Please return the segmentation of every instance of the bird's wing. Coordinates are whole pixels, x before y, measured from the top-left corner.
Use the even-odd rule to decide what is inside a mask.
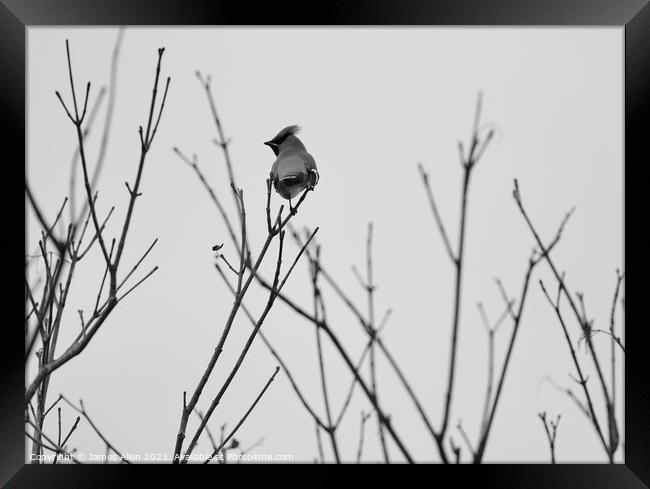
[[[304,151],[303,154],[303,158],[305,165],[306,168],[308,172],[312,170],[316,170],[316,164],[314,159],[308,152]]]
[[[272,181],[276,181],[278,178],[278,159],[276,159],[272,166],[271,170],[270,175]]]
[[[270,178],[273,185],[276,191],[278,192],[280,191],[278,187],[279,182],[278,173],[278,159],[276,159],[272,166],[270,174]]]
[[[313,187],[318,183],[319,179],[319,175],[314,158],[310,154],[305,151],[304,156],[305,167],[310,177],[310,186]]]

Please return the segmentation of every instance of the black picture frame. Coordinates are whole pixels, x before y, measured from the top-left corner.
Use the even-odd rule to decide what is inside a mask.
[[[17,284],[24,272],[25,238],[25,210],[17,212],[21,189],[18,182],[24,175],[25,147],[26,28],[39,25],[415,25],[620,26],[625,29],[625,123],[624,216],[626,285],[625,308],[625,464],[490,464],[476,468],[452,469],[455,484],[463,486],[466,478],[480,476],[480,485],[489,487],[556,488],[641,488],[650,486],[650,385],[645,376],[650,371],[644,298],[650,273],[648,257],[650,241],[645,235],[649,157],[646,147],[650,128],[650,5],[647,0],[408,0],[394,1],[360,0],[353,3],[339,0],[300,2],[294,0],[256,4],[218,0],[112,0],[0,0],[0,110],[2,114],[2,196],[6,227],[0,234],[0,255],[6,283]],[[114,487],[127,480],[132,482],[133,471],[114,466],[52,467],[24,465],[24,381],[23,336],[16,327],[25,300],[15,285],[0,294],[4,342],[0,356],[0,482],[8,487]]]

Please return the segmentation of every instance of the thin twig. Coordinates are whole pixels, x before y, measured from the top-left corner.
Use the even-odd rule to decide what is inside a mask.
[[[360,431],[356,462],[359,463],[361,462],[364,439],[365,425],[367,420],[371,415],[371,413],[364,413],[362,410],[361,414]]]
[[[315,330],[317,353],[322,393],[328,426],[325,431],[329,436],[336,463],[341,463],[336,436],[336,430],[333,424],[328,393],[325,367],[323,357],[320,328],[316,326]],[[308,251],[305,251],[310,261],[311,267],[311,280],[313,292],[314,312],[314,316],[318,318],[319,316],[325,318],[325,307],[319,286],[318,285],[320,254],[320,247],[316,246],[315,259],[311,257]]]
[[[587,401],[588,413],[588,417],[597,433],[600,440],[606,452],[609,453],[609,450],[597,417],[596,416],[590,393],[587,385],[587,381],[583,373],[570,337],[563,317],[560,310],[560,302],[554,303],[546,290],[542,281],[540,279],[539,283],[543,293],[553,308],[560,324],[567,344],[569,348],[574,365],[579,378],[578,384],[580,385],[585,395]]]
[[[478,151],[479,139],[479,130],[482,95],[480,91],[477,98],[473,130],[471,136],[469,153],[465,156],[461,142],[459,144],[461,165],[463,169],[463,175],[460,210],[460,219],[458,233],[457,252],[453,252],[435,205],[426,173],[420,169],[434,215],[450,258],[455,268],[455,278],[452,329],[447,383],[441,427],[434,437],[437,443],[440,456],[446,463],[446,458],[443,441],[446,433],[450,416],[454,383],[461,307],[464,248],[469,190],[469,185],[473,169],[481,157],[491,138],[491,132],[483,142],[482,148]]]
[[[482,318],[485,329],[488,336],[488,379],[481,424],[481,432],[485,431],[492,396],[494,380],[494,341],[496,332],[505,319],[511,312],[511,302],[509,302],[504,312],[493,326],[488,319],[483,305],[479,302],[477,307]]]
[[[374,282],[373,275],[372,248],[373,228],[373,223],[368,224],[366,247],[366,263],[367,267],[366,284],[366,288],[368,300],[368,325],[369,329],[372,333],[372,338],[376,336],[375,325],[375,320],[374,293],[376,286]],[[376,369],[375,350],[375,342],[372,340],[370,348],[369,365],[372,391],[374,396],[378,401],[378,391]],[[380,417],[377,415],[378,423],[378,433],[383,456],[386,463],[390,463],[389,455],[385,438],[384,429]]]
[[[554,464],[556,463],[555,454],[555,442],[557,433],[557,429],[561,416],[558,414],[555,421],[552,420],[547,423],[546,412],[541,412],[537,414],[541,420],[543,424],[549,445],[551,456],[551,463]]]
[[[280,233],[280,243],[273,289],[269,296],[266,306],[255,327],[251,333],[235,364],[226,380],[218,393],[211,403],[206,413],[204,422],[200,424],[185,453],[185,457],[180,457],[180,451],[184,434],[185,426],[181,426],[177,440],[177,445],[175,450],[174,463],[187,463],[188,458],[196,444],[199,436],[207,421],[225,393],[244,360],[252,343],[270,310],[277,296],[304,250],[304,248],[300,250],[293,263],[285,275],[284,279],[280,283],[279,279],[284,233]],[[258,268],[261,261],[273,235],[269,235],[257,261],[255,270]],[[252,270],[248,279],[241,292],[242,296],[250,283],[254,274]],[[233,319],[241,303],[241,297],[236,302],[236,306],[231,313]],[[191,400],[197,399],[201,392],[197,390]],[[211,362],[212,368],[214,365],[215,356],[214,354]],[[207,383],[206,372],[209,377],[208,368],[204,374]],[[312,240],[318,229],[318,227],[312,236]],[[306,243],[305,247],[310,244]]]
[[[229,149],[230,139],[225,137],[221,121],[218,115],[211,88],[211,77],[209,76],[204,78],[197,69],[196,75],[204,89],[208,100],[211,113],[217,131],[218,139],[215,140],[216,145],[221,148],[222,152],[223,152],[229,179],[231,187],[235,188],[236,184]],[[241,215],[239,207],[239,201],[234,193],[232,193],[238,210],[238,215]],[[246,238],[242,235],[242,239],[247,247]]]
[[[483,458],[490,432],[508,369],[510,360],[523,314],[529,288],[529,284],[534,268],[540,262],[531,257],[528,262],[527,270],[524,279],[520,296],[517,312],[511,311],[512,303],[506,296],[504,298],[513,322],[513,326],[506,354],[503,363],[489,415],[482,431],[474,457],[474,463],[481,463]]]
[[[195,154],[190,160],[182,151],[176,147],[172,147],[174,153],[193,170],[208,193],[211,199],[219,211],[225,223],[234,245],[237,249],[239,246],[239,242],[235,235],[234,230],[224,208],[213,189],[207,181],[198,164],[198,160]],[[271,227],[269,223],[269,231],[271,231]]]
[[[339,426],[349,406],[351,401],[355,386],[357,385],[357,378],[353,377],[351,381],[350,386],[348,389],[347,394],[341,408],[338,416],[334,424],[335,428]],[[356,370],[360,371],[361,368],[373,341],[374,340],[369,340],[364,349],[356,365]]]
[[[420,173],[434,217],[436,223],[440,232],[446,250],[449,257],[452,262],[456,262],[457,260],[452,249],[449,239],[436,205],[434,199],[428,174],[421,163],[418,163],[418,169]]]
[[[475,451],[467,434],[464,429],[462,425],[462,421],[459,419],[456,426],[458,430],[466,445],[469,452],[472,456],[475,456]]]
[[[323,428],[327,427],[324,423],[311,407],[300,390],[294,378],[286,364],[261,330],[258,333],[260,338],[270,352],[283,370],[293,389],[306,411],[311,415],[314,420],[315,424]],[[234,296],[236,293],[235,289],[219,266],[215,263],[215,267],[231,292]],[[243,302],[242,301],[241,307],[253,327],[255,327],[257,322],[253,317]]]
[[[315,423],[315,428],[317,447],[319,455],[320,463],[325,463],[324,453],[323,450],[322,439],[320,431],[321,431],[321,426],[317,423]]]
[[[565,296],[576,318],[585,337],[589,352],[596,370],[599,383],[601,387],[606,404],[608,420],[610,444],[605,446],[608,457],[610,463],[613,463],[613,457],[619,441],[617,425],[614,415],[612,403],[604,377],[598,356],[589,333],[591,326],[586,320],[583,314],[579,311],[571,294],[566,284],[565,278],[561,275],[550,257],[549,250],[544,248],[542,241],[538,233],[524,208],[518,182],[515,178],[514,183],[513,196],[518,207],[536,243],[540,250],[541,255],[547,263],[559,285],[561,291]]]
[[[233,437],[239,428],[245,421],[257,404],[273,381],[275,377],[279,371],[280,367],[276,367],[274,372],[265,385],[252,404],[234,428],[226,438],[222,441],[218,447],[214,449],[213,453],[211,455],[204,463],[208,463],[220,450],[224,448],[225,444]]]
[[[60,398],[65,402],[73,409],[84,417],[93,430],[110,450],[112,450],[115,454],[121,458],[124,463],[130,464],[131,462],[126,458],[122,454],[104,435],[95,424],[89,416],[85,409],[83,402],[80,398],[79,403],[79,407],[73,403],[64,396],[60,394]]]
[[[615,418],[616,396],[616,351],[615,344],[618,344],[625,353],[625,349],[620,338],[615,335],[615,321],[616,305],[619,294],[622,281],[624,277],[624,273],[621,273],[617,268],[616,273],[616,285],[613,297],[610,318],[610,324],[609,331],[612,337],[610,354],[611,360],[611,396],[610,400],[612,417]]]

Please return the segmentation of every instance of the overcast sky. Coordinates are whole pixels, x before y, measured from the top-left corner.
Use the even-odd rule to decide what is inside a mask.
[[[155,238],[160,239],[139,273],[157,264],[161,269],[118,307],[85,351],[55,374],[49,388],[51,400],[60,392],[83,401],[93,419],[116,446],[130,453],[172,453],[180,416],[183,389],[192,392],[216,344],[233,300],[214,268],[213,244],[225,243],[222,251],[233,260],[236,254],[219,214],[191,170],[172,152],[172,146],[193,154],[231,214],[235,216],[222,154],[212,142],[215,132],[204,92],[195,77],[195,69],[211,75],[215,101],[228,137],[238,185],[245,190],[251,245],[256,254],[265,237],[265,180],[275,157],[264,143],[286,125],[301,124],[300,137],[317,162],[321,178],[293,221],[298,226],[319,227],[323,264],[364,312],[365,296],[349,267],[365,268],[366,225],[373,220],[377,317],[390,307],[394,312],[382,336],[425,405],[435,427],[440,425],[448,365],[454,272],[434,222],[417,169],[420,161],[429,173],[436,200],[454,247],[457,239],[462,170],[458,161],[457,141],[469,138],[477,91],[482,89],[484,131],[494,129],[497,135],[474,172],[470,190],[463,297],[451,433],[461,443],[454,426],[459,418],[475,445],[486,383],[487,339],[475,305],[480,300],[494,320],[504,307],[493,279],[499,276],[510,294],[518,297],[533,240],[512,198],[512,179],[518,177],[526,209],[546,240],[551,238],[567,210],[577,207],[553,256],[572,290],[584,292],[588,313],[597,328],[607,329],[616,269],[623,267],[623,28],[126,28],[119,62],[116,106],[97,207],[102,216],[115,204],[108,237],[120,230],[129,198],[123,181],[133,182],[139,157],[138,126],[146,122],[158,46],[166,47],[161,74],[173,77],[164,114],[147,162],[124,257],[125,267],[135,262]],[[537,412],[562,415],[556,450],[558,462],[606,461],[593,428],[570,400],[541,380],[547,375],[574,390],[572,362],[559,325],[536,280],[555,286],[546,264],[539,264],[532,281],[529,298],[486,453],[487,462],[548,462],[548,446]],[[91,100],[108,81],[116,28],[30,28],[28,32],[28,179],[50,221],[68,192],[69,164],[75,145],[74,129],[53,93],[58,90],[70,101],[64,41],[69,38],[77,87],[92,81]],[[257,453],[293,455],[295,461],[311,461],[318,455],[313,424],[281,372],[236,437],[245,446],[265,438]],[[278,302],[263,327],[313,406],[323,413],[313,327]],[[438,461],[437,452],[402,387],[379,354],[379,397],[416,460]],[[277,365],[262,343],[257,340],[209,425],[218,434],[221,422],[233,427]],[[79,331],[77,309],[91,309],[102,272],[99,249],[80,268],[58,342],[66,346]],[[357,322],[329,288],[323,286],[330,322],[354,359],[366,342]],[[223,381],[251,328],[241,313],[199,407],[204,409]],[[356,459],[360,412],[370,406],[359,389],[338,434],[343,459]],[[325,345],[330,394],[337,413],[351,376],[330,344]],[[312,302],[306,261],[301,261],[286,285],[286,293],[310,311]],[[69,443],[80,451],[103,453],[102,443],[83,422]],[[381,460],[374,416],[367,425],[364,461]],[[262,311],[267,295],[255,286],[245,301],[257,315]],[[498,366],[501,362],[512,325],[506,322],[496,335]],[[86,144],[91,161],[95,161],[104,111]],[[28,212],[28,251],[35,249],[39,230]],[[610,350],[605,336],[595,339],[605,356]],[[589,375],[592,364],[582,348],[579,355]],[[285,248],[287,263],[298,250],[292,243]],[[64,409],[64,424],[71,424],[75,415]],[[401,460],[397,447],[390,442],[392,459]],[[569,329],[578,338],[578,325],[570,319]],[[622,392],[619,388],[618,413],[622,421]],[[55,416],[45,428],[55,434]],[[273,258],[262,268],[269,277]],[[274,209],[283,201],[273,194]],[[209,450],[206,438],[198,451]]]

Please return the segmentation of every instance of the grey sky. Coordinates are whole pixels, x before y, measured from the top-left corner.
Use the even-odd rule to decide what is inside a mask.
[[[60,391],[74,399],[82,397],[93,418],[120,449],[134,453],[172,453],[184,390],[193,391],[219,336],[233,300],[213,267],[212,245],[225,242],[223,252],[232,259],[236,255],[219,215],[193,173],[170,151],[173,146],[198,157],[202,169],[234,216],[222,154],[211,142],[215,134],[206,99],[194,73],[212,74],[215,99],[231,148],[238,185],[244,189],[252,247],[257,251],[265,235],[265,181],[274,157],[263,143],[289,123],[302,125],[300,137],[319,165],[321,180],[295,218],[294,225],[320,226],[323,263],[364,311],[366,298],[350,270],[352,264],[364,270],[366,223],[373,220],[377,316],[390,307],[394,312],[383,336],[427,408],[435,427],[440,423],[447,372],[453,289],[453,270],[433,220],[417,170],[417,161],[425,166],[453,246],[457,239],[461,176],[456,141],[469,138],[477,90],[484,91],[483,120],[497,135],[474,173],[470,193],[465,277],[456,386],[451,423],[460,419],[475,444],[486,379],[486,338],[475,303],[482,300],[492,319],[502,312],[502,302],[492,278],[500,277],[511,295],[518,296],[533,241],[512,199],[512,180],[518,177],[526,209],[545,237],[551,238],[567,209],[577,208],[554,255],[572,289],[582,291],[597,328],[607,328],[616,268],[623,267],[623,29],[617,28],[127,28],[119,68],[115,118],[97,205],[102,216],[116,204],[109,237],[122,226],[128,195],[123,183],[134,179],[139,151],[137,127],[146,120],[158,46],[166,46],[162,73],[172,77],[166,109],[148,160],[125,257],[126,265],[135,262],[155,237],[160,241],[145,263],[161,269],[117,309],[83,354],[57,372],[49,388],[52,399]],[[557,444],[558,461],[605,461],[604,453],[592,428],[568,399],[540,380],[547,374],[563,385],[571,385],[572,364],[560,328],[537,283],[539,277],[556,289],[545,263],[537,269],[486,455],[486,461],[548,461],[548,447],[537,412],[562,413]],[[69,38],[78,88],[91,80],[94,94],[107,81],[116,28],[29,28],[28,35],[28,178],[50,220],[68,191],[69,161],[75,146],[74,129],[53,93],[57,90],[70,100],[64,42]],[[265,437],[259,453],[292,454],[297,461],[312,461],[317,455],[313,423],[281,373],[237,436],[245,446]],[[278,303],[263,326],[313,405],[322,410],[313,327]],[[215,433],[223,421],[232,428],[277,365],[262,343],[257,341],[210,424]],[[384,361],[379,359],[379,396],[416,459],[437,461],[437,453],[402,388]],[[101,254],[97,251],[80,270],[59,342],[65,346],[78,332],[77,309],[91,307],[102,270]],[[330,321],[355,359],[366,342],[357,322],[325,286]],[[249,332],[251,326],[241,314],[201,406],[216,392]],[[356,456],[360,410],[370,407],[359,390],[339,434],[344,460]],[[335,412],[342,401],[351,377],[333,349],[326,346],[328,375]],[[288,294],[307,309],[312,308],[307,266],[301,262],[285,287]],[[71,443],[79,449],[103,453],[103,446],[83,424]],[[380,459],[375,418],[367,426],[364,460]],[[511,326],[508,322],[496,335],[499,366]],[[266,294],[254,289],[245,302],[259,314]],[[37,225],[29,219],[29,250],[36,247]],[[99,130],[88,141],[88,152],[95,159]],[[596,341],[608,354],[610,342],[601,336]],[[298,251],[292,243],[286,248],[287,260]],[[591,374],[591,363],[582,349],[580,355]],[[277,208],[282,200],[275,193],[271,204]],[[45,429],[55,430],[54,417]],[[569,323],[577,338],[577,323]],[[273,258],[264,269],[269,276]]]

